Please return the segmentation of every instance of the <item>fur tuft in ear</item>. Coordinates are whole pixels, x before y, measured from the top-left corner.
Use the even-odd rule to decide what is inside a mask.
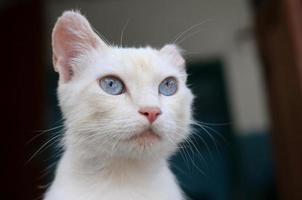
[[[165,45],[160,51],[161,55],[165,56],[166,58],[170,60],[173,64],[174,65],[178,67],[182,67],[184,70],[185,65],[185,61],[181,54],[181,50],[177,45],[171,44],[167,44],[169,45]]]
[[[55,71],[59,72],[60,78],[65,82],[70,80],[74,74],[74,60],[80,56],[84,55],[93,49],[103,48],[107,46],[97,35],[93,30],[90,25],[87,19],[77,11],[65,11],[61,17],[59,17],[53,29],[52,38],[53,60]]]

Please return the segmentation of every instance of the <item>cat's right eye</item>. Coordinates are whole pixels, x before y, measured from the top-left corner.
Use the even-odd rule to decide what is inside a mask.
[[[111,76],[107,76],[107,77],[102,78],[99,80],[99,84],[103,91],[104,91],[109,94],[114,95],[119,95],[125,92],[125,87],[122,81],[119,79],[115,77]]]

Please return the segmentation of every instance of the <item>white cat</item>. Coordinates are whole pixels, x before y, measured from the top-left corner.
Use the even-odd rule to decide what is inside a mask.
[[[167,160],[177,149],[177,145],[188,137],[190,130],[192,94],[186,85],[186,79],[185,62],[178,49],[175,45],[167,45],[159,50],[148,47],[144,48],[123,48],[110,46],[103,42],[93,30],[86,18],[76,11],[66,11],[57,21],[52,33],[53,60],[55,69],[60,75],[58,90],[59,101],[65,121],[66,131],[63,142],[65,151],[59,163],[54,181],[44,197],[45,200],[180,200],[185,199],[175,178],[169,168]]]

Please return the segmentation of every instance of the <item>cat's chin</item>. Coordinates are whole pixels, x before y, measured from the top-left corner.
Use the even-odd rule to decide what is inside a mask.
[[[128,142],[134,142],[140,145],[143,145],[147,143],[152,143],[157,142],[161,140],[161,136],[152,130],[150,129],[146,129],[148,130],[144,130],[144,131],[134,135],[127,139],[125,140]]]

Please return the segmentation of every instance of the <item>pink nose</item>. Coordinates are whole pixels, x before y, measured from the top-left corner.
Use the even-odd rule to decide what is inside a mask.
[[[138,112],[146,117],[150,123],[153,123],[161,113],[161,112],[160,108],[156,107],[144,107],[140,109],[139,110]]]

